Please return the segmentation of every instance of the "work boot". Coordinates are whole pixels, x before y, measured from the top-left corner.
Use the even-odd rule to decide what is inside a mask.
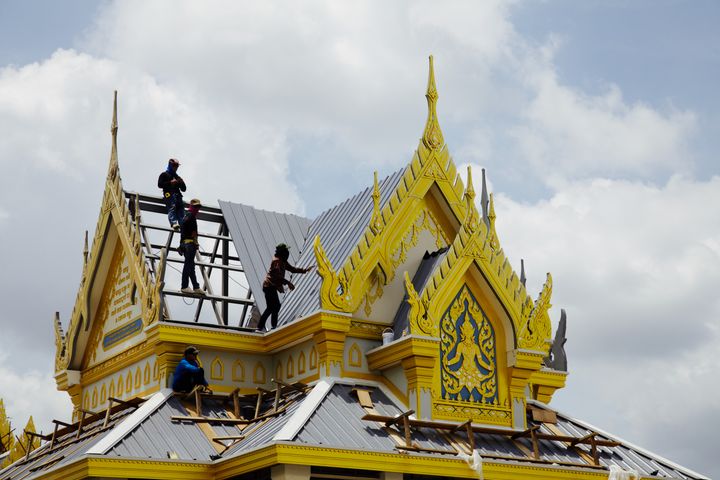
[[[200,295],[205,295],[205,293],[204,289],[198,287],[193,290],[193,293]]]
[[[179,223],[176,222],[172,224],[172,229],[175,231],[180,231],[180,227]]]
[[[181,288],[181,292],[187,294],[194,294],[195,292],[192,288],[188,287],[183,287],[185,288]]]

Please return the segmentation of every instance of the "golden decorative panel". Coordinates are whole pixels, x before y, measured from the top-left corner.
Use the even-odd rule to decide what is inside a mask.
[[[499,400],[495,337],[493,326],[466,284],[464,284],[443,316],[440,325],[440,353],[441,399],[448,400],[497,405]]]

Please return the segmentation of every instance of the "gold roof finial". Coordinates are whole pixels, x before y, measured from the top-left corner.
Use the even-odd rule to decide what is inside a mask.
[[[467,171],[467,184],[464,195],[467,210],[465,223],[470,232],[474,232],[478,228],[477,212],[474,201],[476,195],[473,184],[471,166],[468,164]]]
[[[113,111],[111,128],[112,141],[110,163],[108,173],[108,179],[114,180],[117,175],[118,171],[117,139],[118,124],[117,119],[117,92],[115,89],[114,94]]]
[[[429,58],[429,75],[426,96],[428,104],[428,116],[422,139],[426,147],[433,150],[440,149],[444,144],[444,139],[437,117],[436,108],[438,97],[435,81],[433,59],[432,54]]]
[[[489,211],[488,215],[489,227],[489,243],[492,248],[495,249],[499,248],[499,240],[497,236],[495,225],[496,216],[494,206],[494,194],[490,193],[489,198],[489,205],[488,209]]]
[[[370,226],[371,230],[376,234],[382,230],[382,217],[380,209],[380,192],[378,180],[378,173],[376,170],[374,173],[374,178],[373,191],[371,195],[373,202],[373,212],[371,217]]]
[[[84,265],[87,265],[89,253],[88,240],[88,230],[85,230],[84,240],[83,257],[84,261]]]

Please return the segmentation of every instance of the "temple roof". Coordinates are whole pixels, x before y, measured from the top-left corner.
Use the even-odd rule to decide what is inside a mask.
[[[276,405],[271,395],[265,399],[261,414],[256,420],[238,424],[221,424],[235,421],[232,403],[217,396],[202,398],[201,416],[219,421],[215,424],[198,422],[193,400],[176,395],[167,390],[157,393],[144,402],[118,406],[106,421],[104,411],[87,421],[78,435],[77,424],[63,428],[52,445],[48,442],[22,460],[0,472],[0,480],[32,478],[35,472],[42,469],[45,473],[88,457],[169,460],[217,465],[277,443],[379,453],[389,453],[457,459],[456,454],[471,451],[467,430],[461,426],[452,431],[446,423],[415,420],[411,414],[408,418],[409,438],[403,432],[404,406],[380,385],[370,382],[358,385],[325,379],[308,389],[301,388],[284,393]],[[644,477],[701,480],[705,477],[634,446],[617,437],[597,430],[567,415],[558,412],[539,402],[532,402],[528,410],[528,432],[474,427],[472,444],[486,462],[531,464],[539,468],[558,468],[577,471],[595,471],[615,465],[627,471],[634,470]],[[592,462],[590,435],[601,445],[597,447],[598,466]],[[529,431],[537,436],[538,458],[533,455],[533,440]]]

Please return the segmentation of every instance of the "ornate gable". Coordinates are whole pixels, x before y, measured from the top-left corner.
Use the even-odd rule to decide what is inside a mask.
[[[144,339],[142,328],[157,319],[159,310],[159,295],[144,256],[139,233],[139,216],[132,217],[124,198],[118,163],[117,148],[117,92],[115,92],[112,126],[112,147],[104,194],[95,234],[89,252],[86,239],[82,276],[75,304],[65,333],[57,315],[54,322],[56,343],[55,372],[59,390],[67,390],[80,382],[80,377],[85,370],[105,361],[139,343]],[[73,395],[75,406],[79,404]]]

